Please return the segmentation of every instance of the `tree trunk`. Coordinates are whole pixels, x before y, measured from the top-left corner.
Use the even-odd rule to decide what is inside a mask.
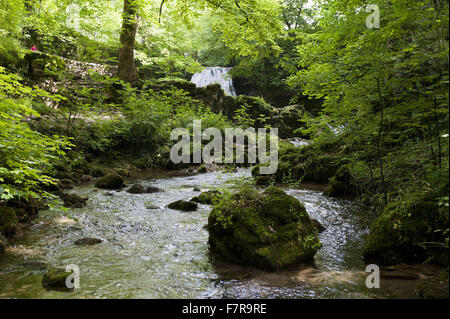
[[[124,0],[123,19],[121,34],[120,38],[121,46],[119,49],[119,63],[117,76],[122,80],[129,83],[135,87],[138,83],[138,76],[134,58],[134,44],[138,25],[137,20],[137,7],[136,0]]]

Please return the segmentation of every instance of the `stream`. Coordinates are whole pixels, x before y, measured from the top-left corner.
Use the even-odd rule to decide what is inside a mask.
[[[84,208],[70,210],[70,217],[59,211],[42,211],[22,237],[17,238],[7,250],[6,256],[0,262],[0,298],[360,298],[373,297],[374,293],[365,288],[365,266],[361,254],[368,225],[364,210],[353,202],[326,198],[319,189],[311,186],[303,189],[283,188],[286,192],[300,200],[305,206],[311,217],[317,219],[327,229],[319,235],[323,246],[315,255],[315,266],[300,265],[294,269],[276,272],[269,272],[213,260],[208,253],[208,232],[204,229],[211,207],[201,204],[196,212],[183,212],[165,208],[169,203],[181,199],[189,199],[200,194],[192,189],[197,185],[203,191],[213,187],[231,187],[234,180],[252,178],[248,169],[240,169],[234,172],[215,171],[202,174],[189,174],[185,172],[143,171],[133,178],[144,186],[158,186],[164,192],[149,194],[130,194],[125,191],[110,191],[98,189],[91,185],[81,186],[69,191],[90,198]],[[69,292],[47,291],[41,284],[43,274],[51,267],[62,267],[72,264],[79,266],[81,288]],[[73,242],[82,237],[93,237],[102,239],[103,243],[92,246],[76,246]],[[159,209],[146,209],[144,203],[156,205]],[[388,297],[389,293],[382,291],[377,293],[378,297]]]

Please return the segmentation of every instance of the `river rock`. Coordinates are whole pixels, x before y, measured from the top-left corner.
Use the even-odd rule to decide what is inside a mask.
[[[202,191],[201,190],[199,187],[195,187],[194,186],[193,191],[198,192]]]
[[[241,190],[235,194],[226,196],[214,207],[209,216],[208,221],[209,241],[210,249],[223,259],[233,262],[265,269],[279,270],[301,262],[313,262],[314,255],[321,246],[315,226],[309,217],[304,207],[298,200],[279,189],[271,186],[266,189],[262,194],[250,188]]]
[[[437,230],[442,230],[448,228],[449,216],[441,211],[436,199],[436,195],[432,193],[427,193],[417,192],[410,195],[407,200],[401,198],[387,204],[380,216],[375,219],[370,229],[363,253],[366,262],[375,263],[379,265],[391,265],[405,262],[409,263],[422,262],[433,256],[434,261],[442,260],[441,261],[448,264],[448,248],[436,246],[431,249],[419,243],[441,243],[446,241],[445,233]]]
[[[63,194],[62,197],[65,206],[73,208],[81,208],[85,206],[88,199],[89,198],[83,198],[76,194]]]
[[[139,194],[146,193],[146,191],[144,187],[142,185],[138,184],[133,184],[127,191],[128,193],[135,194]]]
[[[154,193],[161,192],[163,191],[159,188],[154,186],[148,186],[145,190],[146,193]]]
[[[212,190],[201,193],[199,196],[197,196],[191,199],[192,202],[195,202],[203,204],[211,205],[216,201],[214,200],[218,200],[221,194],[222,193],[217,190]]]
[[[319,233],[323,232],[326,228],[327,227],[325,227],[316,219],[311,219],[311,221]]]
[[[83,246],[90,245],[94,245],[99,244],[103,242],[101,239],[93,238],[82,238],[77,240],[76,240],[74,244],[77,245]]]
[[[176,201],[168,205],[168,208],[176,210],[185,211],[196,211],[198,207],[199,206],[195,203],[190,201],[178,200],[180,201]]]
[[[203,165],[199,167],[197,171],[197,173],[206,173],[207,171],[207,169],[205,165]]]
[[[119,175],[115,173],[104,176],[95,183],[96,187],[104,189],[119,189],[123,187],[124,186],[124,182],[123,178]]]
[[[42,280],[42,284],[46,289],[51,290],[70,290],[72,289],[67,287],[66,282],[67,277],[71,275],[72,273],[73,272],[68,272],[61,268],[55,268],[50,270],[44,275]]]

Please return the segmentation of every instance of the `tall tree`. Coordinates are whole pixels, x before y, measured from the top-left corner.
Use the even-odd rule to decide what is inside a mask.
[[[138,24],[138,14],[137,16],[138,6],[136,0],[124,0],[123,17],[122,28],[120,38],[121,45],[119,49],[119,63],[117,76],[122,80],[128,82],[133,86],[137,85],[138,79],[138,74],[134,59],[134,47]]]

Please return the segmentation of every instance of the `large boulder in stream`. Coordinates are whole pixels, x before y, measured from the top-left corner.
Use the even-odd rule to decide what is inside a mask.
[[[448,227],[449,217],[448,212],[445,208],[438,205],[438,197],[436,194],[416,192],[412,194],[407,198],[401,198],[386,205],[381,215],[375,219],[371,227],[365,246],[363,254],[366,261],[373,263],[390,265],[405,262],[423,262],[428,259],[432,261],[448,265],[448,238],[445,231]],[[447,243],[447,248],[441,243]]]
[[[208,219],[208,225],[210,249],[223,259],[233,262],[265,269],[279,270],[298,263],[311,263],[316,252],[321,246],[316,227],[308,215],[303,205],[295,198],[272,186],[266,189],[263,193],[259,193],[253,189],[242,189],[237,193],[226,196],[213,208]]]
[[[104,189],[119,189],[123,187],[124,187],[124,181],[122,177],[116,173],[114,173],[105,176],[98,180],[95,184],[96,187]]]

